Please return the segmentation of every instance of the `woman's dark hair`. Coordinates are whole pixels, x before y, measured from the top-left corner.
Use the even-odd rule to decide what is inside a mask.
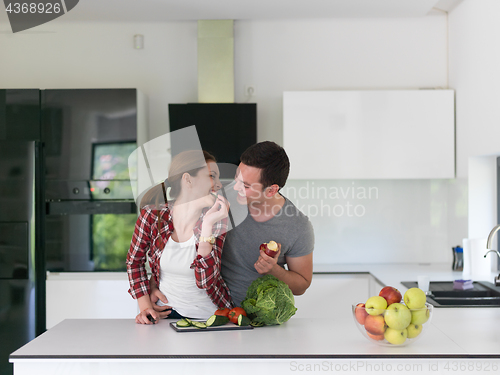
[[[288,157],[284,149],[276,143],[269,141],[265,141],[253,145],[246,149],[239,159],[244,164],[253,167],[261,169],[260,183],[263,185],[263,189],[276,183],[281,189],[285,184],[289,175],[290,165]]]

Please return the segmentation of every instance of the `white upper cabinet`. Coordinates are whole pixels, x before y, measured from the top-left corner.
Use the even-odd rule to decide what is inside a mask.
[[[435,179],[455,177],[455,111],[453,90],[368,90],[364,91],[321,91],[283,92],[284,147],[290,159],[291,169],[289,178],[294,179]]]

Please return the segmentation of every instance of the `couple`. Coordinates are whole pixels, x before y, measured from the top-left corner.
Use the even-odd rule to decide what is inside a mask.
[[[237,203],[248,206],[248,214],[241,224],[227,232],[229,204],[221,195],[212,194],[222,188],[215,157],[203,151],[204,164],[193,162],[196,152],[186,151],[174,158],[170,167],[168,180],[147,192],[141,202],[141,212],[136,225],[127,259],[127,270],[130,283],[129,293],[138,301],[140,311],[135,322],[142,324],[152,324],[148,316],[157,322],[159,318],[179,318],[184,317],[206,319],[218,308],[230,308],[241,303],[251,282],[262,275],[270,274],[285,282],[295,295],[303,294],[312,281],[312,256],[314,237],[311,222],[287,199],[278,192],[285,184],[289,171],[289,161],[284,149],[273,142],[262,142],[249,147],[241,156],[233,188],[237,193]],[[260,244],[273,240],[279,243],[278,253],[273,259],[258,249]],[[145,265],[148,255],[152,276],[148,281]],[[170,186],[168,205],[166,190]]]

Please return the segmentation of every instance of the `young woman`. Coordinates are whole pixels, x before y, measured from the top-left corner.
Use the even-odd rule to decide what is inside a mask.
[[[185,317],[206,319],[218,308],[233,307],[229,291],[220,274],[221,265],[220,261],[227,228],[228,203],[223,197],[213,194],[222,187],[219,178],[219,171],[214,157],[204,150],[202,159],[200,151],[184,151],[172,159],[168,179],[145,194],[141,202],[141,212],[136,224],[127,258],[127,269],[130,285],[129,293],[138,301],[140,312],[136,317],[136,322],[142,324],[151,324],[161,317]],[[152,275],[149,282],[145,265],[148,256]],[[158,305],[168,305],[168,310],[161,313],[155,310],[167,309],[152,305],[158,300]]]

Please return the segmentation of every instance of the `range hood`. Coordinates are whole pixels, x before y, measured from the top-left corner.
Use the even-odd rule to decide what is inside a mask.
[[[234,103],[234,24],[233,20],[199,20],[198,23],[198,100],[199,103]]]
[[[240,155],[250,146],[257,142],[257,107],[255,103],[234,103],[234,43],[233,20],[199,20],[198,25],[198,103],[174,104],[169,104],[169,124],[171,132],[195,125],[201,147],[215,155],[220,163],[238,164]],[[234,172],[228,178],[234,178]]]

